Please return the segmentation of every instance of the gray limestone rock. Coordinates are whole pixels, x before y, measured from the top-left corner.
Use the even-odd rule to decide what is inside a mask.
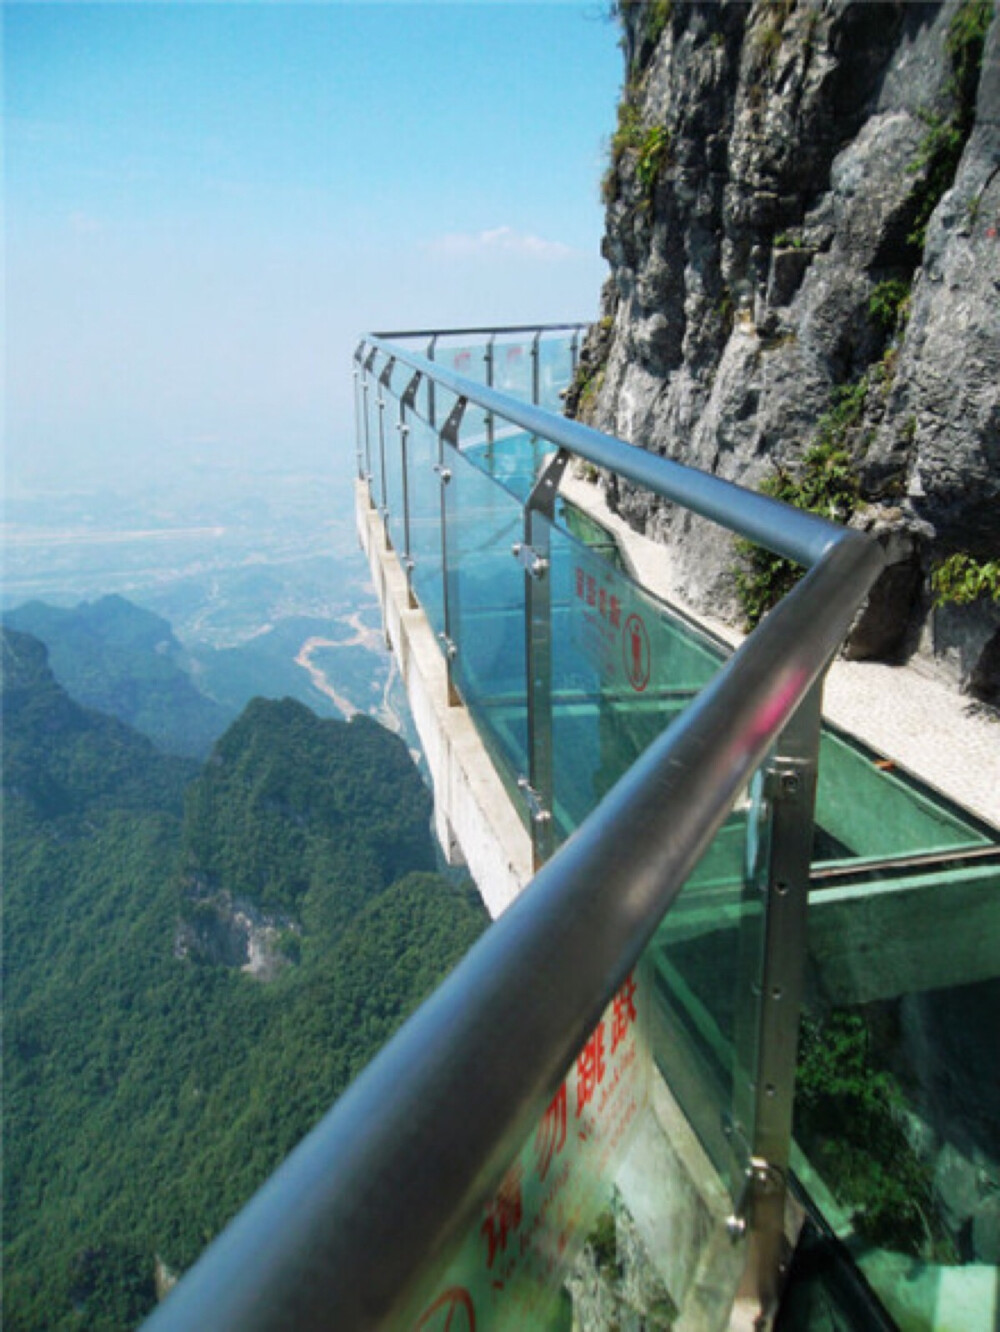
[[[600,326],[590,342],[592,391],[583,409],[588,420],[632,443],[754,487],[778,464],[794,470],[817,441],[818,427],[838,388],[865,380],[864,416],[839,441],[853,456],[868,523],[890,551],[890,566],[856,625],[848,651],[855,656],[897,656],[918,646],[948,677],[988,698],[1000,691],[1000,642],[979,632],[979,656],[955,666],[956,644],[984,619],[982,608],[957,608],[921,635],[931,604],[927,581],[935,561],[959,549],[986,560],[1000,551],[1000,19],[993,17],[979,63],[956,53],[956,15],[968,18],[968,0],[903,5],[855,0],[701,3],[674,4],[657,40],[649,33],[651,7],[624,3],[627,93],[641,133],[664,130],[670,147],[654,180],[642,180],[635,146],[622,146],[609,177],[605,254],[611,269]],[[710,525],[609,477],[608,498],[630,524],[672,545],[693,603],[737,620],[733,546]]]

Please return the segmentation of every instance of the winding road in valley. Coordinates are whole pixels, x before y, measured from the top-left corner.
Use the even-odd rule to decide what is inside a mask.
[[[324,648],[361,647],[380,654],[386,651],[382,630],[362,624],[363,611],[357,611],[346,617],[346,623],[353,631],[352,637],[336,640],[316,636],[308,638],[302,645],[295,659],[296,664],[307,672],[314,687],[332,701],[347,721],[362,709],[338,691],[322,668],[313,663],[312,657],[315,652]],[[403,730],[402,721],[388,699],[395,679],[396,666],[394,657],[390,656],[390,667],[376,715],[378,720],[394,733],[401,734]]]

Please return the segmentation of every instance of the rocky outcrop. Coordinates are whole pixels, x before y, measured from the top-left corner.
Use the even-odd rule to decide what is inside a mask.
[[[854,656],[913,654],[986,697],[997,690],[1000,620],[988,599],[932,614],[929,576],[935,563],[957,551],[990,561],[1000,550],[1000,23],[984,0],[937,4],[871,3],[867,0],[757,0],[747,3],[621,3],[627,81],[604,188],[608,208],[604,251],[612,272],[569,404],[580,416],[634,444],[754,487],[781,468],[796,475],[815,446],[846,451],[859,490],[854,521],[876,532],[890,563],[848,646]],[[735,550],[709,525],[612,477],[603,478],[611,502],[632,525],[672,545],[684,574],[679,591],[696,606],[739,619]]]
[[[265,982],[273,980],[282,969],[297,961],[300,953],[301,926],[286,915],[265,913],[248,901],[235,899],[226,891],[212,887],[193,874],[184,887],[181,915],[176,925],[173,952],[179,960],[187,959],[195,963],[236,968],[255,979]]]

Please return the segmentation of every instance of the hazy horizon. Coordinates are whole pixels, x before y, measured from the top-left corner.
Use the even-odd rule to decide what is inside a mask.
[[[616,29],[594,4],[37,4],[3,6],[7,254],[6,463],[8,496],[55,495],[94,487],[137,492],[168,478],[206,488],[227,474],[262,477],[287,468],[314,468],[331,480],[349,475],[354,455],[350,357],[358,335],[371,328],[500,323],[596,317],[605,267],[599,252],[603,221],[599,184],[621,76]]]

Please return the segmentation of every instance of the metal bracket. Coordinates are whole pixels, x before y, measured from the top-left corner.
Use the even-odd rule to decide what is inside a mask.
[[[539,579],[543,577],[549,568],[549,560],[540,555],[536,550],[526,543],[515,543],[512,547],[512,553],[531,578]]]
[[[726,1230],[734,1241],[745,1237],[751,1220],[755,1201],[781,1194],[785,1187],[784,1173],[760,1157],[751,1157],[745,1169],[742,1188],[732,1213],[726,1220]]]
[[[438,475],[442,485],[446,485],[450,482],[452,475],[451,471],[441,463],[434,463],[433,468],[434,472]]]
[[[468,400],[464,397],[459,397],[440,432],[442,441],[456,448],[462,419],[466,409]]]
[[[526,510],[537,512],[550,520],[554,517],[558,488],[571,456],[567,449],[559,449],[557,453],[550,459],[536,481],[529,495],[525,505]]]
[[[438,636],[444,646],[446,658],[450,661],[454,660],[458,654],[458,648],[454,641],[443,632],[439,632]]]
[[[395,356],[390,356],[379,378],[380,385],[387,388],[391,387],[391,378],[396,362]]]
[[[540,824],[548,823],[551,819],[551,812],[544,807],[540,795],[531,785],[527,777],[518,777],[517,785],[524,797],[529,809],[533,823]]]
[[[403,408],[409,410],[413,408],[416,398],[422,376],[422,371],[416,371],[404,391],[400,401]]]

